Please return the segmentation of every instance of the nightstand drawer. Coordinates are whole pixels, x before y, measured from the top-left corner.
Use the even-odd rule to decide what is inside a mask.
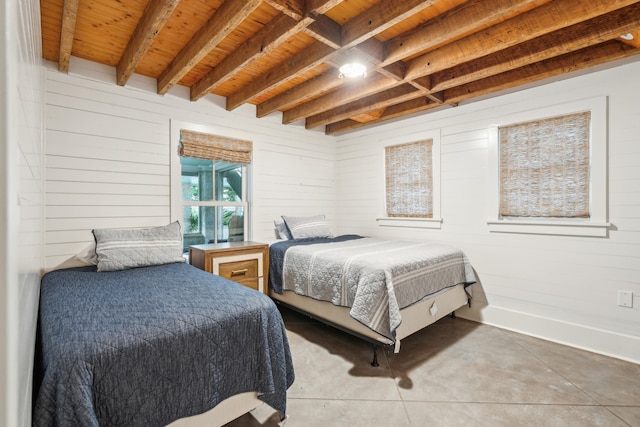
[[[250,278],[241,280],[234,279],[236,278],[230,280],[232,280],[247,287],[251,288],[255,290],[260,291],[261,290],[262,278],[256,278],[258,277],[254,278]]]
[[[250,259],[231,262],[221,262],[218,267],[218,274],[223,277],[227,278],[234,281],[243,281],[247,279],[257,279],[259,276],[259,266],[258,259]]]

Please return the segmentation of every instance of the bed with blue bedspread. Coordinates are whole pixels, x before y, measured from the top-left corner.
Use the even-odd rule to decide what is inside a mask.
[[[266,295],[198,269],[185,263],[181,262],[98,273],[95,266],[58,270],[46,274],[42,280],[39,319],[39,361],[41,378],[34,407],[33,422],[34,426],[162,426],[181,418],[203,413],[213,408],[228,397],[251,391],[256,392],[261,400],[285,415],[287,390],[294,380],[292,361],[282,318],[274,303]]]

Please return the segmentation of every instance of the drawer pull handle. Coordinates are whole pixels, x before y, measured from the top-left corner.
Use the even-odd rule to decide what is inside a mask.
[[[243,275],[247,273],[248,271],[248,269],[246,267],[245,269],[237,270],[232,270],[231,272],[231,276]]]

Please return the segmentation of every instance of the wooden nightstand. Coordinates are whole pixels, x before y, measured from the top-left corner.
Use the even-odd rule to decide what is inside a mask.
[[[230,242],[216,244],[194,245],[189,247],[189,263],[203,270],[226,278],[235,281],[264,293],[268,293],[267,284],[268,279],[269,249],[268,244],[253,242]]]

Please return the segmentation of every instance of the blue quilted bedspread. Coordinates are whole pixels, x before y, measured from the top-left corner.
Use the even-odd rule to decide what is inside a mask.
[[[55,271],[44,276],[41,287],[39,330],[41,381],[34,408],[33,423],[38,426],[162,426],[180,418],[205,412],[226,398],[242,392],[255,391],[261,393],[261,399],[285,416],[286,392],[294,379],[291,356],[282,319],[274,303],[265,295],[228,280],[209,274],[183,262],[114,272],[96,272],[94,266]]]

